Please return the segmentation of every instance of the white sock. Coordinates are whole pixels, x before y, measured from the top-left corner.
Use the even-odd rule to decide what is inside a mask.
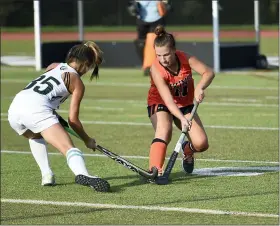
[[[52,174],[53,176],[53,173],[50,167],[48,158],[48,154],[45,140],[42,138],[40,139],[29,139],[30,148],[33,156],[39,167],[41,171],[42,177],[47,174]]]
[[[83,174],[81,175],[89,176],[88,172],[86,168],[83,156],[83,154],[79,149],[75,148],[70,148],[66,153],[67,163],[69,167],[75,175],[75,176],[78,175]]]

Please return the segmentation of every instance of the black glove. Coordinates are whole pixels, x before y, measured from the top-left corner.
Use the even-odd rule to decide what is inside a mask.
[[[130,15],[132,16],[139,17],[139,13],[140,7],[139,3],[134,0],[130,0],[128,4],[127,9]]]

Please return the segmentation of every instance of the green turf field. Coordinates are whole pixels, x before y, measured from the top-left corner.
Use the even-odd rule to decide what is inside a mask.
[[[200,105],[198,111],[209,137],[210,148],[205,152],[196,155],[195,171],[193,175],[184,175],[181,171],[181,155],[177,160],[171,175],[172,182],[165,186],[145,183],[138,175],[116,163],[98,151],[94,152],[85,148],[82,142],[74,138],[75,143],[85,154],[85,160],[89,171],[108,180],[113,190],[109,193],[98,193],[74,183],[74,177],[67,166],[65,158],[49,145],[50,161],[56,175],[57,187],[41,187],[41,174],[30,152],[27,140],[16,135],[7,122],[7,112],[9,104],[16,93],[26,86],[28,82],[39,75],[33,68],[1,67],[1,223],[6,225],[11,224],[67,224],[140,225],[168,224],[189,225],[279,225],[279,153],[278,140],[279,136],[278,107],[279,98],[278,91],[278,77],[276,72],[251,72],[218,74],[206,93],[205,101]],[[100,69],[100,79],[90,83],[88,77],[84,78],[86,86],[85,98],[82,103],[80,117],[89,133],[96,139],[99,144],[122,156],[145,169],[148,167],[149,146],[153,138],[153,130],[147,117],[146,101],[149,79],[142,76],[142,71],[135,69]],[[180,134],[179,130],[174,128],[172,141],[168,148],[168,157],[171,153]],[[67,117],[68,102],[67,100],[59,111],[62,116]],[[199,81],[199,75],[194,75],[195,82]]]

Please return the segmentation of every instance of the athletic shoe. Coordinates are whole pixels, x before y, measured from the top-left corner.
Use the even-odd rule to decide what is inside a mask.
[[[77,175],[75,178],[75,182],[78,184],[86,186],[88,186],[99,192],[108,192],[110,189],[110,184],[105,180],[98,177],[94,177],[82,175]]]
[[[54,186],[55,184],[55,176],[52,174],[47,174],[42,177],[42,181],[41,185],[44,186]]]
[[[194,166],[194,156],[193,154],[187,155],[186,156],[183,152],[182,167],[183,171],[186,173],[191,174],[193,172]],[[182,148],[184,151],[185,146],[190,142],[186,141],[182,144]]]

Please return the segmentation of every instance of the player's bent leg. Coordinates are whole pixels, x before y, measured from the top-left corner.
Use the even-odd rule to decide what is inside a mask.
[[[189,141],[184,142],[182,146],[184,153],[183,152],[182,167],[183,171],[187,173],[192,173],[194,168],[194,160],[195,162],[194,153],[197,152],[202,152],[207,150],[209,146],[208,143],[208,139],[206,133],[204,129],[201,121],[198,115],[199,114],[196,114],[192,122],[192,126],[189,132],[188,133],[188,137]]]
[[[66,152],[71,148],[75,146],[74,145],[69,135],[62,126],[58,123],[56,123],[41,132],[42,137],[43,136],[47,143],[51,144],[53,146],[57,149],[65,156],[66,156]]]
[[[73,143],[69,135],[60,124],[55,124],[50,127],[42,132],[41,134],[47,141],[49,143],[59,150],[62,153],[66,156],[68,166],[75,175],[75,182],[81,185],[88,186],[99,192],[106,192],[110,190],[110,186],[107,181],[97,176],[91,176],[88,172],[84,162],[83,153],[79,149],[74,147]]]
[[[207,134],[206,133],[202,123],[198,115],[199,114],[195,114],[194,118],[192,122],[192,126],[191,129],[188,134],[189,134],[189,138],[191,141],[191,148],[196,152],[202,152],[206,151],[209,147]]]

